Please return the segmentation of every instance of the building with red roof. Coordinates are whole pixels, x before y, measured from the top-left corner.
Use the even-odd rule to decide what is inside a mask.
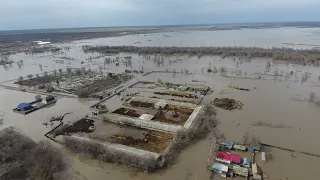
[[[216,157],[217,160],[220,161],[228,163],[232,163],[241,164],[241,159],[243,158],[239,155],[226,152],[217,152]]]

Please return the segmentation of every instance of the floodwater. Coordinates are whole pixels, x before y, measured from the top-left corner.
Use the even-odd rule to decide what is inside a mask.
[[[108,45],[123,45],[146,46],[235,46],[258,47],[270,48],[271,47],[278,47],[305,48],[320,47],[319,36],[320,28],[300,28],[289,27],[285,28],[257,29],[226,30],[222,31],[190,31],[172,32],[148,34],[124,36],[122,37],[100,38],[91,40],[84,40],[72,43],[80,46],[88,44],[97,45],[105,44]]]
[[[208,102],[216,97],[227,97],[236,99],[244,104],[243,110],[230,111],[217,109],[220,122],[219,127],[229,141],[238,141],[243,133],[250,132],[259,137],[263,143],[286,148],[293,149],[294,153],[272,148],[273,160],[264,164],[259,164],[271,180],[284,179],[296,180],[307,179],[316,179],[315,169],[320,163],[320,158],[299,153],[299,151],[320,154],[320,144],[318,140],[320,123],[320,106],[307,101],[310,92],[314,92],[317,96],[316,100],[320,100],[320,71],[318,67],[289,64],[268,59],[254,59],[249,62],[236,59],[205,56],[201,58],[184,56],[177,57],[173,56],[164,56],[164,63],[160,65],[151,60],[132,54],[132,67],[127,67],[121,63],[118,68],[113,64],[103,65],[104,57],[99,57],[98,53],[82,54],[81,45],[127,45],[150,46],[243,46],[308,48],[317,47],[320,42],[320,36],[316,34],[320,29],[316,28],[276,28],[274,29],[252,29],[221,31],[199,31],[162,33],[105,38],[86,40],[57,45],[63,47],[71,47],[58,54],[46,53],[42,54],[28,55],[21,53],[9,57],[13,60],[18,61],[23,60],[23,65],[19,68],[16,64],[0,69],[0,82],[11,80],[23,76],[71,67],[83,67],[95,69],[102,65],[106,72],[122,72],[126,69],[150,71],[155,70],[182,72],[184,74],[157,73],[146,76],[136,75],[136,79],[155,82],[159,80],[177,83],[193,83],[192,80],[203,81],[198,84],[205,84],[214,89],[214,93],[205,98],[203,102]],[[72,168],[82,174],[82,179],[99,180],[105,179],[162,180],[197,179],[202,180],[208,178],[209,174],[206,167],[206,159],[208,155],[208,149],[207,140],[201,140],[185,150],[180,154],[176,164],[164,171],[154,174],[134,172],[123,166],[116,166],[106,163],[100,163],[89,159],[76,157],[70,153]],[[3,126],[15,126],[35,140],[44,140],[44,135],[53,127],[41,125],[52,117],[69,112],[74,112],[66,116],[64,121],[71,121],[91,113],[88,107],[96,102],[90,101],[66,98],[58,99],[56,106],[45,108],[25,116],[11,112],[19,103],[33,101],[35,94],[0,89],[0,118],[5,120]],[[224,65],[228,71],[226,78],[219,74],[207,73],[207,68],[214,68],[215,65],[218,69]],[[252,90],[248,92],[228,88],[229,83]],[[271,124],[273,126],[253,126],[257,121]],[[310,72],[307,82],[302,82],[302,74]],[[120,54],[110,57],[123,57],[129,54]],[[71,57],[75,60],[62,60],[62,57]],[[271,61],[271,67],[266,67],[267,61]],[[115,96],[109,102],[112,109],[116,109],[111,102]],[[186,69],[190,75],[185,75]],[[292,70],[294,75],[289,75]]]

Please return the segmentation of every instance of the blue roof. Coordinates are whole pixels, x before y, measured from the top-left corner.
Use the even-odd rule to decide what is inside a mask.
[[[228,172],[228,166],[218,163],[213,163],[211,169],[214,170],[226,172]]]
[[[224,141],[220,143],[220,144],[225,146],[231,149],[233,146],[233,142],[229,141]]]
[[[28,103],[20,103],[17,107],[17,108],[22,109],[26,108],[30,106]]]

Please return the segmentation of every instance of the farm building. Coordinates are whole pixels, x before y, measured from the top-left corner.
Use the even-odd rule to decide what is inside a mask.
[[[263,153],[262,151],[261,156],[262,161],[265,161],[266,163],[266,155],[264,151]]]
[[[224,141],[220,143],[220,146],[228,149],[232,149],[233,147],[233,142],[229,141]]]
[[[225,161],[229,161],[232,164],[239,164],[240,166],[241,162],[241,156],[239,155],[234,154],[226,152],[219,152],[216,154],[216,158],[219,162],[219,160]]]
[[[262,178],[261,173],[262,175],[262,172],[259,166],[255,163],[251,165],[253,166],[252,167],[253,179],[256,180],[261,180]]]
[[[236,150],[246,151],[248,149],[244,146],[240,145],[235,145],[232,147]]]
[[[233,166],[233,171],[236,176],[239,176],[247,178],[249,176],[249,172],[247,168],[245,168],[238,166]]]
[[[153,115],[147,114],[142,114],[139,118],[139,119],[149,121],[153,119],[155,117]]]
[[[217,173],[221,176],[223,177],[227,177],[228,171],[229,170],[228,166],[218,163],[213,163],[212,167],[211,165],[211,170],[216,173]]]
[[[156,103],[155,103],[154,107],[157,109],[165,109],[168,105],[169,104],[165,101],[160,101]]]
[[[251,161],[247,158],[242,158],[241,163],[242,166],[249,168],[251,167]]]
[[[248,150],[251,151],[258,151],[259,152],[260,151],[260,147],[248,147]]]
[[[16,107],[20,110],[24,110],[25,111],[29,110],[33,108],[33,106],[32,106],[28,103],[21,103]]]
[[[42,103],[45,104],[52,102],[56,100],[55,97],[51,96],[48,96],[42,100]]]

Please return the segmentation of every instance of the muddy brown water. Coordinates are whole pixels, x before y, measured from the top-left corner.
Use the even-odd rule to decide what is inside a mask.
[[[320,84],[318,79],[320,72],[318,67],[289,64],[268,59],[255,59],[250,62],[235,60],[231,58],[222,59],[218,57],[204,57],[200,58],[184,56],[166,56],[163,65],[158,65],[152,60],[147,60],[137,54],[120,54],[111,57],[121,57],[129,55],[133,57],[132,69],[144,69],[144,71],[157,70],[183,72],[187,69],[193,75],[157,73],[146,76],[137,75],[135,79],[155,82],[159,80],[182,84],[193,83],[192,80],[203,81],[195,84],[205,84],[214,89],[214,93],[204,98],[204,104],[216,97],[226,97],[241,101],[244,105],[243,110],[229,111],[217,108],[218,116],[220,121],[219,128],[225,135],[228,140],[238,141],[242,133],[250,132],[259,137],[262,142],[273,145],[316,154],[320,153],[320,144],[318,140],[320,123],[320,107],[306,100],[310,92],[314,92],[320,101]],[[295,46],[281,43],[312,44],[317,44],[320,40],[319,36],[310,36],[319,28],[278,28],[280,29],[208,32],[172,33],[172,37],[160,38],[161,34],[130,36],[79,41],[66,44],[59,44],[59,46],[71,46],[70,51],[63,50],[64,54],[56,54],[48,53],[32,55],[26,55],[22,53],[10,56],[14,61],[24,60],[24,65],[19,68],[15,63],[10,67],[0,69],[0,82],[6,81],[30,74],[35,74],[67,67],[83,67],[95,69],[103,65],[104,57],[91,60],[85,60],[91,56],[95,57],[99,55],[95,53],[83,54],[80,47],[87,44],[96,45],[133,45],[135,41],[143,39],[139,46],[157,45],[166,46],[174,45],[183,46],[221,45],[258,46],[262,47],[281,46],[299,48],[310,48],[310,46],[300,45]],[[160,180],[175,179],[207,179],[209,174],[206,168],[206,160],[208,153],[208,140],[201,140],[185,150],[179,155],[177,163],[173,165],[164,171],[152,174],[132,171],[124,166],[117,166],[106,163],[102,163],[86,158],[81,158],[69,153],[72,168],[82,174],[82,179],[98,180],[107,179]],[[44,134],[52,128],[41,124],[51,118],[69,112],[74,112],[64,118],[66,122],[76,120],[91,112],[88,107],[97,101],[91,101],[65,98],[59,99],[55,106],[37,111],[26,116],[11,111],[20,103],[33,101],[35,94],[7,90],[0,88],[0,112],[5,123],[0,127],[14,126],[37,141],[45,139]],[[316,168],[320,163],[320,158],[297,153],[293,153],[277,149],[272,149],[273,160],[266,163],[258,162],[264,171],[272,180],[285,179],[299,180],[304,179],[316,179]],[[229,76],[235,76],[235,78],[223,77],[218,74],[207,74],[207,68],[227,66]],[[122,103],[119,96],[115,96],[103,104],[112,110],[117,109]],[[113,63],[105,66],[104,72],[122,72],[130,67],[120,64],[118,68]],[[273,125],[282,124],[291,128],[273,128],[262,126],[252,126],[257,121],[269,123]],[[236,90],[228,88],[229,83],[245,88],[250,88],[250,92]],[[301,74],[308,71],[312,73],[307,82],[301,84]],[[76,60],[53,61],[65,56],[73,56]],[[266,65],[267,60],[273,62],[268,73]],[[287,78],[282,77],[291,71],[295,74]],[[283,76],[274,77],[275,69]],[[181,63],[170,63],[168,62],[181,59]],[[239,76],[231,71],[242,71]],[[257,79],[240,79],[245,77]],[[263,77],[258,81],[258,76]]]

